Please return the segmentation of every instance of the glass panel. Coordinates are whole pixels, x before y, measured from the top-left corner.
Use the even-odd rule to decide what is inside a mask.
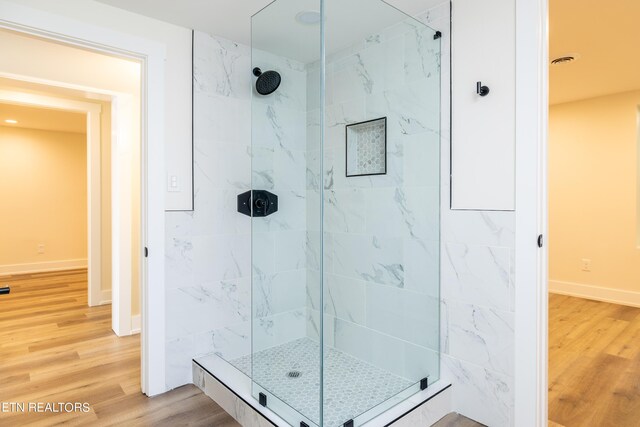
[[[321,348],[320,319],[321,203],[320,155],[321,151],[321,84],[320,61],[321,45],[320,0],[277,0],[252,17],[252,67],[256,75],[252,101],[252,187],[254,191],[252,227],[252,354],[244,360],[245,366],[250,366],[253,383],[252,392],[257,401],[264,394],[267,406],[291,424],[297,426],[302,421],[309,425],[321,425]],[[278,210],[264,211],[254,205],[260,201],[254,190],[266,190],[277,196]],[[265,199],[262,206],[273,206]]]
[[[353,418],[356,427],[420,390],[420,381],[427,376],[429,384],[439,379],[439,317],[440,107],[440,41],[433,30],[379,0],[325,0],[326,16],[325,40],[326,52],[326,78],[324,158],[325,187],[324,192],[324,329],[323,426],[337,427]],[[376,120],[386,118],[385,152],[380,155],[381,133],[374,139],[378,148],[364,154],[368,162],[360,166],[369,173],[350,173],[349,167],[354,168],[353,149],[347,145],[354,124]],[[384,156],[385,168],[377,166]]]
[[[252,354],[233,363],[251,372],[254,398],[266,398],[266,405],[292,425],[341,426],[352,418],[356,427],[420,390],[421,379],[432,383],[439,379],[440,93],[440,41],[433,30],[380,0],[276,0],[252,18],[252,67],[258,67],[252,102],[252,199],[247,202],[252,212]]]

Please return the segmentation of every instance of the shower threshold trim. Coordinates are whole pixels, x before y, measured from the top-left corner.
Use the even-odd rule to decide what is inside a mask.
[[[299,413],[265,389],[262,392],[269,394],[268,406],[262,406],[252,395],[252,380],[241,369],[246,369],[246,362],[242,357],[229,362],[217,355],[213,354],[193,359],[193,381],[204,393],[217,403],[244,427],[260,426],[292,426],[277,414],[281,414],[291,421],[293,413],[300,419],[299,425],[318,426],[314,421]],[[422,425],[431,425],[449,413],[451,409],[450,383],[440,380],[428,386],[428,388],[405,398],[399,399],[396,405],[363,423],[355,424],[367,427],[393,426],[401,427],[413,425],[418,422]],[[332,420],[325,419],[323,427],[340,427],[353,420],[347,419],[338,421],[341,414],[340,408],[333,412]],[[312,344],[299,339],[300,342],[289,344],[304,349]],[[339,359],[342,355],[336,353],[333,357]],[[274,413],[269,404],[276,408]]]

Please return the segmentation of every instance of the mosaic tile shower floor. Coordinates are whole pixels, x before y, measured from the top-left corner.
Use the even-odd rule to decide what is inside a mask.
[[[335,427],[342,426],[344,422],[356,417],[413,385],[411,381],[385,371],[330,347],[325,358],[325,382],[324,389],[325,401],[324,426]],[[319,416],[319,344],[307,338],[304,338],[256,353],[253,374],[256,382],[308,418],[317,423]],[[251,377],[251,356],[249,355],[229,362]],[[289,377],[288,372],[296,371],[302,374],[296,378]]]

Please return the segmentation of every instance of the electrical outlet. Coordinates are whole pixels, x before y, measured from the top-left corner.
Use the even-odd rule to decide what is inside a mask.
[[[40,254],[44,254],[45,252],[45,244],[41,243],[37,245],[37,253]]]
[[[581,262],[582,267],[582,271],[589,272],[591,271],[591,260],[589,259],[582,259]]]

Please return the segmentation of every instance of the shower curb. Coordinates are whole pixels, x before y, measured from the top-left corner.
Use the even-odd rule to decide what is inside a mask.
[[[193,372],[193,383],[244,427],[287,427],[291,426],[266,407],[262,407],[249,396],[243,397],[218,376],[208,370],[195,360],[193,360],[192,368]],[[451,384],[444,384],[438,389],[426,394],[427,390],[417,394],[408,400],[402,409],[400,405],[363,424],[363,427],[398,427],[431,426],[451,412]]]

